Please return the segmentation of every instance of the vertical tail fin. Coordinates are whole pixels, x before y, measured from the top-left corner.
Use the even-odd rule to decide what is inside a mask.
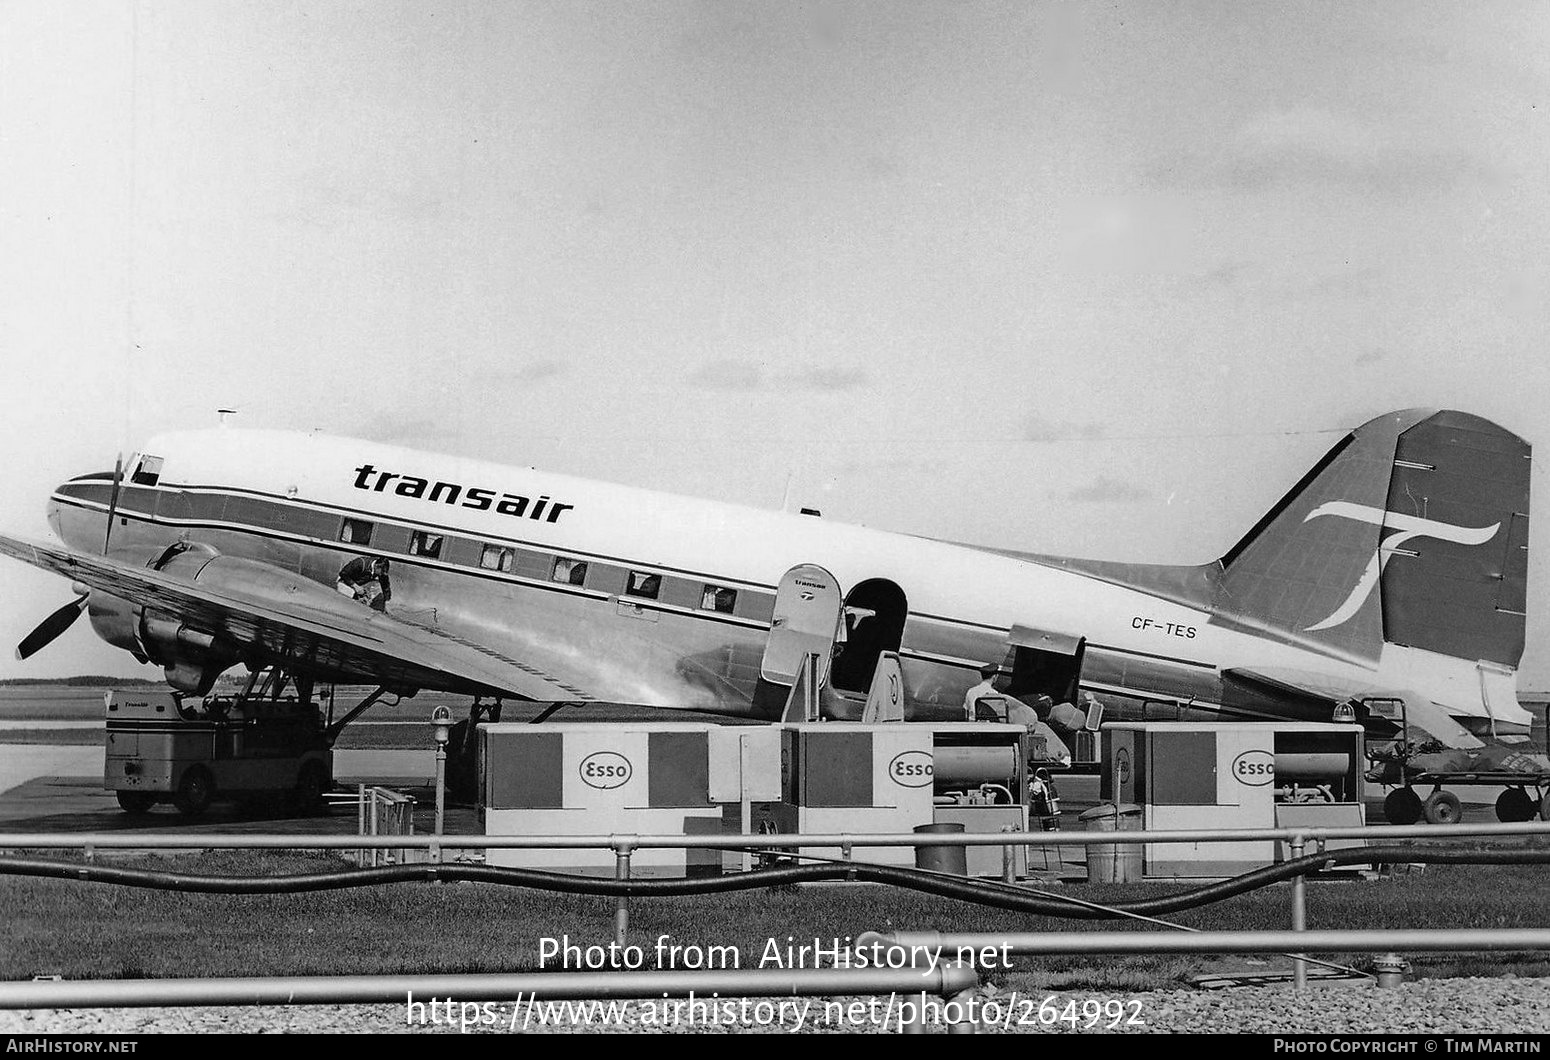
[[[1516,667],[1523,651],[1526,601],[1530,448],[1524,440],[1485,419],[1454,411],[1408,410],[1373,419],[1342,439],[1220,562],[1214,603],[1224,617],[1362,662],[1376,664],[1388,644],[1509,670]]]

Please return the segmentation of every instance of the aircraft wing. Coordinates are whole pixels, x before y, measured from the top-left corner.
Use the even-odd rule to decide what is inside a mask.
[[[61,575],[88,588],[179,619],[187,628],[218,637],[238,647],[245,660],[317,674],[327,680],[377,684],[404,691],[424,689],[525,698],[548,702],[590,700],[588,693],[521,661],[439,629],[409,623],[365,607],[292,572],[252,561],[232,560],[240,574],[214,585],[106,557],[0,535],[0,553]]]

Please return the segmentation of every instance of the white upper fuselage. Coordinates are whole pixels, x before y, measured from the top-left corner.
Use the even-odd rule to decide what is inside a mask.
[[[1110,657],[1110,678],[1091,687],[1163,699],[1209,698],[1223,671],[1236,668],[1324,675],[1335,686],[1378,682],[1381,670],[1219,624],[1204,610],[1071,570],[958,545],[804,516],[775,512],[363,441],[315,434],[223,428],[158,435],[143,450],[163,460],[157,489],[255,496],[273,505],[359,515],[376,521],[745,590],[772,593],[789,568],[814,564],[832,573],[844,592],[866,579],[889,579],[903,589],[909,606],[903,653],[957,667],[968,685],[976,665],[1001,659],[984,647],[1018,625],[1085,638],[1090,649]],[[466,630],[497,629],[521,650],[606,653],[615,617],[600,610],[589,631],[568,616],[564,625],[565,645],[548,644],[517,617],[463,615]],[[596,698],[669,698],[672,682],[643,679],[588,689]],[[1165,688],[1150,688],[1114,678],[1127,658],[1178,671]],[[418,589],[411,578],[402,603],[457,612],[456,601],[430,599],[445,583]],[[201,527],[241,532],[244,518],[205,516],[185,530],[197,539]],[[1481,714],[1478,691],[1445,697],[1455,713]],[[962,654],[929,647],[959,634],[979,638]],[[457,572],[456,557],[410,563]],[[669,637],[669,630],[627,629],[631,638]],[[1198,693],[1180,685],[1179,674],[1203,677]],[[315,535],[312,545],[340,550],[339,539]],[[660,665],[661,652],[645,652],[641,666]],[[585,686],[586,667],[576,663],[571,680]],[[486,592],[478,606],[498,606]],[[179,529],[176,519],[162,521],[170,532]]]

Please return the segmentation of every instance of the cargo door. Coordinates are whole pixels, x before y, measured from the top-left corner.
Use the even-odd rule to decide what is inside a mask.
[[[1008,636],[1009,651],[1002,668],[1012,673],[1007,695],[1018,698],[1048,695],[1053,703],[1077,704],[1085,645],[1084,638],[1014,624]]]

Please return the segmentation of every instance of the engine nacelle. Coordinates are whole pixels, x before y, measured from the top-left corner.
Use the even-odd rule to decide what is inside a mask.
[[[220,674],[240,660],[236,648],[207,633],[189,628],[175,616],[153,610],[148,612],[143,606],[94,590],[89,594],[88,611],[94,631],[108,643],[130,652],[139,661],[162,665],[167,683],[176,690],[201,696],[207,694]],[[115,550],[110,558],[129,564],[148,567],[192,581],[196,579],[203,566],[220,554],[207,545],[181,543],[167,548],[139,548]]]
[[[294,572],[264,562],[222,555],[209,545],[180,542],[169,547],[116,550],[111,556],[120,562],[151,568],[176,580],[197,585],[237,600],[271,604],[278,610],[304,609],[357,623],[369,613],[356,601]],[[217,635],[188,627],[179,616],[140,606],[93,589],[87,604],[93,628],[102,639],[133,654],[138,660],[163,666],[167,682],[179,691],[205,695],[220,674],[242,659],[238,647]]]

